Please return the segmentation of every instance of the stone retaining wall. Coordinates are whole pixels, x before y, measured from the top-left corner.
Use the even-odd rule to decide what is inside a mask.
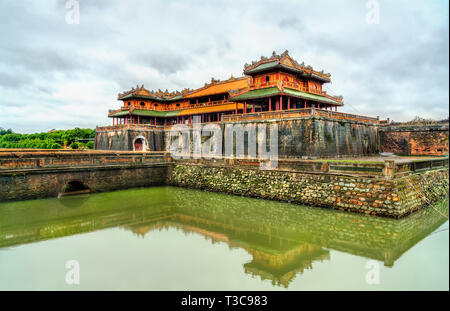
[[[163,184],[166,178],[168,165],[167,156],[163,153],[152,154],[145,152],[81,151],[15,150],[0,152],[0,201],[33,199],[45,197],[56,197],[70,182],[76,182],[93,192],[98,192]]]
[[[259,120],[232,122],[223,122],[213,123],[220,126],[223,145],[218,147],[225,155],[225,140],[228,131],[233,132],[237,127],[241,127],[245,130],[264,125],[268,128],[275,123],[278,128],[278,158],[326,157],[361,156],[377,154],[379,150],[378,126],[374,124],[350,120],[341,120],[317,116],[300,118]],[[121,125],[96,128],[95,149],[104,150],[133,150],[133,140],[140,135],[145,138],[150,151],[162,151],[167,149],[170,145],[169,127],[141,125],[132,124],[125,127]],[[248,132],[246,132],[240,144],[244,146],[244,150],[248,153]],[[236,138],[231,144],[236,148]],[[267,145],[270,145],[270,137],[267,137]],[[189,139],[192,146],[192,132]],[[193,128],[193,124],[185,126]]]
[[[435,170],[398,179],[370,178],[362,178],[329,174],[312,174],[284,171],[264,170],[226,166],[207,166],[196,164],[176,164],[169,169],[167,183],[172,185],[247,196],[291,202],[375,215],[394,217],[402,217],[427,204],[449,195],[448,169]],[[424,199],[424,194],[428,197],[428,201]]]
[[[164,151],[164,129],[161,127],[152,127],[135,125],[129,128],[122,128],[118,127],[117,129],[113,127],[96,128],[95,147],[96,150],[121,150],[130,151],[134,150],[133,142],[136,137],[145,137],[145,144],[148,148],[148,151]]]
[[[55,197],[64,190],[62,188],[70,182],[75,181],[80,182],[88,188],[92,192],[100,192],[131,188],[134,187],[144,187],[164,184],[167,171],[167,165],[143,165],[132,167],[110,167],[96,168],[92,167],[56,169],[41,170],[34,172],[0,173],[0,201],[20,200],[41,198],[48,197]]]

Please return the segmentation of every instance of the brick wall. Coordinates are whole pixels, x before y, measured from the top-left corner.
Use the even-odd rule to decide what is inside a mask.
[[[449,153],[449,129],[448,125],[440,125],[436,126],[396,126],[380,127],[380,147],[383,152],[391,152],[400,155],[445,155]]]

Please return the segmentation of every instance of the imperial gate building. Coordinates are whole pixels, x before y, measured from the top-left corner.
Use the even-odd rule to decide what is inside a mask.
[[[109,111],[108,116],[112,121],[110,126],[97,127],[96,149],[113,150],[138,150],[163,151],[165,147],[164,130],[176,124],[184,124],[190,126],[195,123],[217,123],[222,125],[231,122],[263,122],[269,120],[280,122],[281,131],[280,144],[282,157],[298,157],[307,155],[334,156],[353,154],[360,155],[371,154],[378,151],[376,126],[380,121],[376,118],[348,114],[337,111],[344,105],[343,96],[332,96],[323,89],[324,84],[331,82],[331,75],[297,62],[286,51],[278,56],[274,51],[271,57],[264,57],[249,64],[245,64],[242,77],[231,77],[227,80],[220,81],[213,78],[202,87],[194,90],[186,89],[174,92],[148,90],[143,85],[119,94],[117,99],[123,103],[119,109]]]

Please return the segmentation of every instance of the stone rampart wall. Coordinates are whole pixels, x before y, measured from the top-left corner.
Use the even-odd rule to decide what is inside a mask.
[[[184,164],[178,163],[169,169],[167,183],[172,185],[218,192],[223,192],[232,194],[284,201],[375,215],[394,217],[402,217],[449,194],[448,173],[448,168],[412,175],[401,179],[369,178],[317,173],[302,173],[285,171],[265,170],[228,166],[206,166],[198,164]]]

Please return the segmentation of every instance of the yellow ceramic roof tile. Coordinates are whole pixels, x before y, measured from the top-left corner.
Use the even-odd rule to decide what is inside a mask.
[[[183,97],[188,98],[193,98],[198,97],[218,94],[227,92],[230,90],[244,89],[243,88],[249,87],[248,79],[246,76],[241,78],[237,78],[231,81],[221,82],[198,89],[187,95]]]

